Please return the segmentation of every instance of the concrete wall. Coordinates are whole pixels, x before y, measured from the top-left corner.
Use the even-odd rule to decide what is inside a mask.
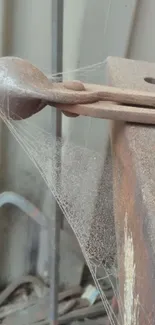
[[[69,70],[86,66],[98,62],[104,61],[109,55],[126,56],[137,2],[136,0],[130,2],[125,0],[110,1],[104,0],[99,0],[96,2],[93,0],[78,1],[74,0],[65,0],[64,33],[64,69]],[[76,120],[64,119],[64,135],[83,145],[83,141],[87,136],[86,146],[102,152],[104,156],[107,141],[108,131],[108,125],[107,121],[96,120],[88,118],[81,117]],[[82,75],[80,74],[80,79],[87,82],[98,83],[103,83],[106,81],[105,74],[105,67],[104,65],[97,68]],[[78,79],[79,75],[76,73],[71,77]],[[68,47],[68,44],[72,44],[71,48]]]
[[[5,1],[1,5],[5,5],[5,14],[9,23],[9,35],[7,43],[3,42],[2,47],[2,54],[18,56],[29,60],[36,65],[47,74],[51,73],[51,54],[52,50],[51,41],[51,0],[41,1],[36,0],[32,1],[17,0]],[[49,191],[43,181],[39,173],[23,150],[5,126],[3,124],[2,131],[2,138],[1,175],[2,179],[1,184],[1,190],[10,190],[18,193],[29,199],[47,214],[51,215],[51,198],[48,199],[47,195]],[[1,269],[0,274],[2,283],[17,277],[26,272],[32,271],[29,262],[29,254],[32,247],[38,242],[39,230],[28,218],[15,208],[8,206],[1,210],[0,239],[0,247]],[[47,108],[33,119],[40,126],[45,127],[47,131],[51,131],[52,117],[51,108]],[[4,26],[7,24],[4,17]]]
[[[155,4],[153,0],[132,1],[124,0],[110,1],[104,0],[64,0],[64,54],[63,58],[64,70],[70,70],[105,60],[108,55],[126,56],[128,53],[131,57],[155,60],[155,42],[153,35],[155,24],[154,16]],[[51,33],[51,0],[10,0],[0,0],[0,13],[3,19],[0,19],[0,55],[15,55],[28,59],[47,74],[52,74],[51,59],[52,54]],[[1,140],[1,190],[12,190],[27,197],[47,214],[51,214],[51,204],[48,191],[41,177],[29,159],[5,127],[0,124]],[[27,257],[29,247],[27,243],[31,246],[35,236],[36,229],[25,216],[23,216],[15,209],[7,207],[1,211],[0,236],[0,250],[1,268],[0,272],[1,282],[14,278],[30,270],[30,266]],[[63,117],[63,136],[67,138],[102,152],[104,158],[108,135],[108,122],[81,117],[75,120]],[[51,131],[52,116],[50,107],[34,117],[35,122]],[[102,73],[91,73],[89,78],[83,75],[82,79],[96,83],[105,81],[104,68]],[[77,79],[77,74],[70,74],[73,78]],[[135,11],[137,2],[138,6],[135,20]],[[2,7],[6,13],[3,14]]]

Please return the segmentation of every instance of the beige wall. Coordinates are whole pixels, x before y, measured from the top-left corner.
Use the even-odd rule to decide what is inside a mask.
[[[13,55],[28,59],[46,73],[51,74],[51,55],[52,51],[51,38],[51,0],[41,1],[35,0],[31,1],[19,0],[4,1],[0,0],[0,5],[5,9],[3,15],[1,9],[0,12],[3,19],[3,25],[1,19],[0,30],[0,34],[3,34],[3,39],[0,43],[0,52],[4,55]],[[1,128],[2,138],[1,136],[2,152],[1,159],[2,167],[1,178],[2,176],[1,186],[1,190],[11,190],[20,194],[29,199],[45,212],[50,214],[52,212],[47,208],[51,206],[50,199],[46,198],[47,189],[40,175],[30,160],[4,125]],[[38,231],[35,224],[31,224],[30,220],[17,209],[12,207],[7,207],[1,210],[0,241],[0,256],[2,263],[0,274],[1,276],[1,282],[15,278],[29,270],[28,255],[28,249],[31,245]],[[51,122],[52,120],[51,109],[47,108],[44,112],[35,117],[34,121],[39,125],[46,128],[47,131],[51,130]],[[6,34],[4,30],[8,30],[7,42],[6,39]],[[9,25],[6,24],[9,20]]]

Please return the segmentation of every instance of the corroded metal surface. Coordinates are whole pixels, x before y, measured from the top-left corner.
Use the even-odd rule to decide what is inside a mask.
[[[127,308],[131,308],[131,312],[136,312],[137,316],[136,322],[132,321],[131,325],[155,324],[155,230],[155,200],[153,196],[155,184],[155,169],[153,148],[155,145],[155,129],[128,125],[121,125],[116,123],[113,127],[112,137],[113,141],[113,160],[114,182],[114,199],[115,219],[117,239],[118,249],[120,288],[120,292],[124,307],[122,311],[123,317]],[[130,241],[130,247],[126,241],[126,233]],[[135,268],[135,276],[130,268]],[[130,254],[133,248],[133,260]],[[131,283],[134,282],[133,287],[130,289]],[[124,292],[130,290],[130,295]],[[138,298],[138,304],[135,303]],[[145,144],[147,147],[145,151]]]
[[[155,127],[142,125],[114,122],[112,126],[112,143],[113,165],[114,203],[114,210],[118,252],[119,275],[120,287],[120,299],[119,303],[120,309],[119,317],[122,325],[140,325],[155,324],[155,149]],[[115,86],[136,87],[137,89],[152,90],[153,85],[145,84],[143,77],[152,74],[155,78],[155,65],[140,62],[136,63],[123,60],[122,64],[114,59],[109,63],[110,83]]]

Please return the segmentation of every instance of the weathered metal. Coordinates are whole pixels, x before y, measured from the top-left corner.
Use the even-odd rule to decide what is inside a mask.
[[[120,308],[119,313],[120,321],[122,325],[138,325],[155,324],[155,151],[155,126],[150,126],[119,122],[113,122],[112,127],[112,144],[113,166],[114,202],[115,223],[117,240],[119,273],[120,294],[119,305]],[[111,58],[109,61],[109,78],[110,84],[116,87],[126,87],[132,89],[151,91],[155,90],[155,85],[146,83],[144,77],[155,77],[155,64],[149,64],[144,62],[140,62]]]
[[[151,89],[150,83],[154,82],[150,73],[151,66],[146,62],[149,73],[145,76],[143,81],[150,86],[150,91],[148,92],[146,86],[146,91],[139,89],[138,92],[135,88],[121,87],[111,87],[103,85],[83,84],[79,82],[69,82],[51,83],[49,79],[38,69],[27,61],[14,57],[2,57],[0,60],[0,81],[1,113],[15,119],[27,118],[43,109],[47,105],[55,106],[59,108],[68,115],[72,116],[81,115],[107,119],[118,120],[151,124],[155,124],[155,96],[154,89]]]

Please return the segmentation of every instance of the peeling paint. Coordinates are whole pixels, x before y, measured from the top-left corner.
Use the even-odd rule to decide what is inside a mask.
[[[137,294],[135,298],[135,284],[136,270],[135,272],[136,267],[134,259],[134,248],[132,234],[129,232],[127,222],[128,217],[127,212],[125,216],[124,235],[124,272],[125,276],[124,287],[124,325],[139,325],[139,307],[138,309],[139,303],[139,297]]]

